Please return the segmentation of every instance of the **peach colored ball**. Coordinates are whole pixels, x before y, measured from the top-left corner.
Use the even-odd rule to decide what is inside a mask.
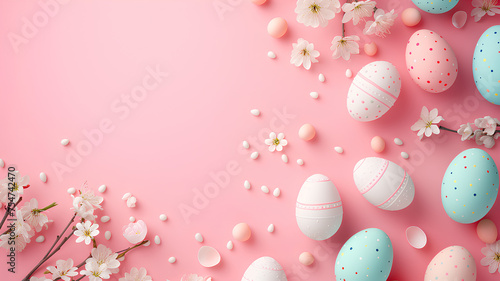
[[[307,266],[312,264],[314,261],[315,260],[313,255],[311,253],[307,252],[304,252],[300,254],[299,258],[299,262],[302,264]]]
[[[401,16],[401,18],[404,24],[407,26],[411,27],[417,25],[421,20],[421,15],[419,11],[415,8],[408,8],[404,10]]]
[[[298,134],[300,138],[307,141],[311,140],[315,137],[316,133],[315,128],[310,124],[305,124],[300,127]]]
[[[376,136],[372,138],[371,143],[371,147],[375,152],[380,153],[384,151],[385,149],[386,144],[384,140],[384,139],[379,136]]]
[[[265,3],[266,3],[267,0],[251,0],[252,2],[253,3],[257,5],[261,5]]]
[[[287,29],[287,24],[286,20],[280,17],[276,17],[278,18],[273,18],[269,23],[267,27],[267,30],[270,35],[275,38],[280,38],[286,33]]]
[[[373,56],[377,54],[378,49],[377,45],[373,42],[372,42],[364,45],[364,49],[365,53],[369,56]]]
[[[251,230],[247,223],[240,223],[235,226],[234,227],[232,231],[233,238],[239,241],[244,242],[248,240],[251,236]]]
[[[497,239],[498,231],[496,226],[494,222],[489,219],[483,219],[478,223],[477,228],[477,234],[480,240],[484,242],[485,243],[490,244],[494,243]]]

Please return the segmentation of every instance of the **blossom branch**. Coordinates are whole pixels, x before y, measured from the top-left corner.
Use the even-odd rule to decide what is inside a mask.
[[[133,246],[117,252],[115,252],[120,254],[117,256],[117,260],[118,259],[125,256],[125,254],[132,250],[149,242],[149,240],[143,240],[143,241]]]
[[[11,210],[12,212],[18,204],[22,201],[22,197],[19,197],[19,199],[14,205],[11,209],[10,206],[9,208],[10,204],[7,204],[6,212],[5,213],[0,223],[0,229],[1,229],[7,218]]]

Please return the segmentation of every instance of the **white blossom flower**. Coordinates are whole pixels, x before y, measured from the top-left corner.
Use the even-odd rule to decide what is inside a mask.
[[[119,279],[119,281],[152,281],[152,280],[151,276],[147,275],[147,272],[145,268],[142,268],[138,269],[135,267],[133,267],[130,272],[131,273],[125,273],[125,276]]]
[[[336,13],[340,12],[340,4],[339,0],[297,0],[297,5],[295,11],[297,14],[297,21],[307,26],[311,26],[315,28],[319,26],[326,27],[328,23],[328,21],[334,18]]]
[[[475,120],[475,125],[479,128],[484,129],[484,131],[486,134],[491,136],[495,134],[497,126],[498,120],[498,119],[490,117],[491,116],[486,116],[483,118],[479,118]]]
[[[140,220],[135,223],[130,223],[126,226],[123,229],[123,236],[131,243],[135,244],[140,242],[143,241],[147,233],[147,227],[144,221]]]
[[[209,277],[203,277],[196,274],[186,274],[182,276],[181,281],[204,281],[208,280]]]
[[[120,263],[117,259],[118,254],[113,252],[113,251],[102,244],[98,244],[97,248],[93,248],[91,251],[91,255],[92,257],[86,260],[86,263],[90,262],[95,261],[98,265],[105,264],[107,269],[112,273],[117,273],[119,270]]]
[[[80,189],[80,194],[76,197],[72,195],[73,199],[73,209],[77,214],[79,216],[87,220],[95,221],[96,217],[94,214],[94,209],[103,209],[99,204],[103,202],[103,197],[98,196],[94,194],[92,190],[89,189],[85,183],[82,191]]]
[[[345,13],[342,20],[342,23],[347,23],[352,19],[354,25],[357,25],[360,20],[365,17],[370,17],[373,13],[377,2],[368,0],[366,1],[360,1],[349,3],[345,3],[342,7],[342,9]]]
[[[284,139],[285,137],[283,133],[279,133],[277,136],[275,132],[271,132],[269,136],[270,138],[265,140],[265,144],[268,145],[269,145],[269,151],[274,152],[275,150],[278,151],[282,151],[283,147],[287,145],[287,140]]]
[[[29,224],[25,222],[23,215],[24,214],[20,211],[22,210],[17,210],[16,213],[16,220],[14,224],[14,231],[15,231],[17,235],[22,235],[25,239],[29,239],[34,235],[33,231],[34,232]]]
[[[20,252],[22,252],[25,248],[27,244],[31,242],[31,238],[26,238],[22,235],[16,233],[13,240],[10,240],[10,232],[6,234],[0,235],[0,247],[10,250],[10,249],[13,245],[9,244],[10,241],[14,241],[15,243],[14,248],[15,246],[15,251]]]
[[[132,208],[136,206],[137,199],[130,193],[127,193],[123,195],[122,200],[126,200],[127,207]]]
[[[500,272],[500,240],[492,244],[487,244],[486,247],[482,248],[481,251],[485,256],[485,257],[481,259],[480,263],[484,266],[488,266],[488,269],[490,273],[495,273],[496,271]]]
[[[397,17],[397,14],[394,14],[394,10],[392,10],[388,13],[386,13],[381,9],[377,9],[374,14],[374,21],[370,21],[366,22],[365,29],[364,27],[363,33],[369,35],[374,34],[380,37],[385,37],[386,35],[391,33],[390,30],[394,23],[394,21]]]
[[[429,112],[427,107],[423,106],[421,113],[420,118],[413,126],[412,124],[411,130],[419,132],[417,134],[422,140],[424,133],[426,137],[430,137],[433,133],[438,135],[440,132],[440,128],[436,125],[445,118],[438,116],[438,112],[437,107]]]
[[[473,134],[473,130],[470,124],[471,123],[466,123],[468,124],[462,124],[458,130],[457,129],[457,133],[461,135],[461,140],[464,141],[470,139]]]
[[[500,14],[500,6],[497,6],[498,2],[498,0],[473,0],[471,5],[475,8],[471,11],[471,16],[473,16],[475,22],[478,22],[481,18],[487,14],[490,16],[494,16],[496,14]]]
[[[110,272],[107,267],[105,263],[101,264],[99,264],[94,260],[85,263],[85,270],[81,270],[80,273],[82,275],[88,276],[89,280],[92,281],[101,281],[104,279],[109,279],[110,277]]]
[[[74,231],[74,235],[79,236],[76,240],[77,244],[85,240],[85,244],[89,245],[92,241],[93,238],[99,234],[99,230],[96,229],[100,226],[98,224],[94,223],[93,225],[91,221],[86,221],[82,224],[83,223],[78,223],[76,226],[77,230]]]
[[[354,35],[353,36],[349,36],[345,37],[338,36],[334,37],[333,41],[332,42],[332,46],[329,48],[333,51],[332,58],[337,59],[341,57],[345,59],[345,60],[349,60],[352,53],[353,54],[359,54],[359,44],[355,41],[359,41],[360,39],[358,36]]]
[[[52,274],[52,278],[53,280],[59,277],[63,280],[66,281],[70,281],[72,277],[78,275],[77,269],[79,269],[77,267],[73,267],[74,261],[70,258],[67,260],[60,260],[56,261],[56,266],[51,266],[47,267],[47,270]]]
[[[30,200],[30,201],[25,204],[24,205],[21,209],[21,211],[25,221],[38,232],[41,231],[42,227],[45,226],[47,230],[48,228],[48,222],[50,222],[46,214],[45,214],[39,209],[38,208],[38,202],[35,197]]]
[[[290,63],[298,67],[302,64],[305,69],[310,69],[312,63],[318,62],[317,58],[320,54],[318,50],[314,50],[314,44],[307,41],[301,38],[299,38],[297,43],[292,44],[293,49],[291,55]]]
[[[24,194],[24,188],[29,187],[29,176],[20,176],[19,171],[8,172],[13,175],[8,176],[0,181],[0,203],[6,204],[10,202],[16,203],[19,199],[20,195]],[[13,196],[14,196],[13,201],[8,199]],[[9,183],[11,188],[9,190]],[[9,194],[13,194],[10,197]]]
[[[475,140],[477,145],[483,145],[487,148],[492,148],[495,144],[495,140],[499,138],[500,137],[500,133],[496,133],[496,134],[492,136],[488,135],[482,130],[479,129],[474,132],[474,134]]]

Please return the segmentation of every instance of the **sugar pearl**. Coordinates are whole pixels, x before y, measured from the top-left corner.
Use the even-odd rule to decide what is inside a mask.
[[[155,244],[159,245],[161,242],[161,240],[159,236],[157,234],[154,239],[155,243]]]
[[[176,258],[174,257],[170,257],[168,260],[168,262],[172,264],[176,262]]]
[[[252,152],[251,157],[250,155],[251,159],[255,159],[254,160],[258,158],[259,157],[259,153],[256,151],[254,152]]]
[[[247,180],[245,180],[244,184],[244,188],[248,190],[249,189],[251,188],[251,185],[249,181]]]
[[[104,235],[106,240],[110,240],[111,236],[111,232],[110,231],[106,231]]]
[[[315,99],[317,99],[319,96],[318,92],[310,92],[310,96]]]
[[[400,146],[403,145],[403,141],[401,139],[397,138],[395,138],[394,141],[395,144]]]
[[[272,224],[270,224],[267,229],[268,232],[273,233],[275,229],[275,226]]]
[[[248,142],[247,141],[243,141],[242,146],[244,147],[242,148],[249,149],[250,146]]]
[[[130,222],[135,222],[136,218],[135,220],[135,217],[131,216],[129,219]]]
[[[320,73],[318,77],[318,79],[320,82],[324,82],[325,81],[325,77],[324,74]]]
[[[69,194],[74,194],[76,191],[77,190],[73,187],[69,188],[67,190],[68,195]]]
[[[142,245],[146,247],[150,246],[151,242],[152,241],[147,241],[147,242]]]
[[[165,214],[161,214],[160,213],[159,218],[161,221],[166,221],[167,219],[167,215]]]
[[[99,186],[98,190],[100,193],[104,193],[105,192],[107,188],[106,185],[103,185]]]
[[[262,192],[266,193],[266,194],[270,192],[269,188],[266,186],[265,185],[261,186],[261,188]]]
[[[352,71],[349,69],[347,69],[345,74],[347,78],[351,78],[353,75]]]
[[[337,153],[341,154],[345,151],[344,150],[342,147],[338,147],[338,146],[334,148]]]
[[[43,235],[38,236],[35,240],[36,242],[40,243],[44,242],[45,238]]]
[[[234,246],[232,241],[228,241],[226,247],[228,250],[232,250]]]
[[[409,157],[408,153],[404,152],[401,152],[401,156],[405,159],[408,159]]]
[[[259,116],[260,115],[260,111],[257,109],[252,109],[250,112],[251,114],[255,116]]]
[[[286,163],[288,163],[288,156],[285,154],[284,153],[281,157],[282,161]]]
[[[47,183],[47,175],[43,172],[41,172],[40,175],[40,180],[45,183],[46,181]]]
[[[276,54],[272,51],[268,51],[267,56],[272,59],[275,59],[276,58]]]
[[[108,216],[102,216],[100,220],[101,220],[101,222],[105,223],[109,221],[110,219],[110,217]]]
[[[62,139],[60,143],[62,144],[60,145],[67,146],[68,145],[70,141],[68,140],[70,139]]]
[[[275,188],[277,189],[274,189],[273,194],[274,197],[279,197],[281,193],[280,189],[279,188]]]
[[[301,159],[297,159],[297,164],[301,166],[304,165],[304,161]]]
[[[2,169],[5,165],[5,163],[3,159],[0,159],[0,166]]]
[[[195,240],[201,243],[205,240],[204,239],[201,233],[196,233],[195,236]]]

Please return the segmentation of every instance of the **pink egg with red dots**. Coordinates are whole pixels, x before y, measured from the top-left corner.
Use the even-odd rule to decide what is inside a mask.
[[[451,246],[441,251],[432,259],[427,268],[424,279],[425,281],[432,280],[432,281],[439,280],[445,280],[475,281],[477,277],[476,265],[474,258],[466,248],[459,246]]]
[[[410,38],[407,44],[405,57],[407,68],[413,81],[425,91],[433,93],[439,93],[445,91],[451,87],[455,81],[458,73],[458,64],[457,59],[453,50],[443,37],[432,31],[424,29],[415,32]]]
[[[350,116],[359,121],[366,122],[375,120],[383,116],[394,104],[399,96],[401,87],[401,82],[400,75],[396,67],[392,64],[386,61],[375,61],[364,66],[358,73],[353,80],[348,92],[347,101],[347,108]]]

